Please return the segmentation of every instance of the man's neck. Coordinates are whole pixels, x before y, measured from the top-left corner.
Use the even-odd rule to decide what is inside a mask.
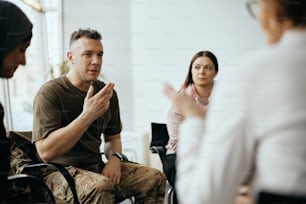
[[[71,83],[72,85],[81,90],[87,92],[90,86],[93,82],[92,81],[90,82],[86,82],[79,79],[75,73],[69,72],[68,72],[66,76]]]

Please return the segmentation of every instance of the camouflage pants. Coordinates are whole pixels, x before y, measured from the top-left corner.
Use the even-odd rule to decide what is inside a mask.
[[[142,166],[138,164],[127,162],[123,162],[121,165],[121,179],[119,184],[115,186],[109,181],[109,179],[101,174],[71,166],[67,168],[74,179],[78,196],[81,203],[100,204],[110,204],[124,200],[125,198],[134,197],[137,204],[162,204],[164,200],[166,180],[165,175],[157,169]],[[47,183],[56,198],[57,203],[73,203],[73,197],[66,182],[59,172],[53,172],[46,177]],[[102,171],[98,170],[95,172],[103,172]]]

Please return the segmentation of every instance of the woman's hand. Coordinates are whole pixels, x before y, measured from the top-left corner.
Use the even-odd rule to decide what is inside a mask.
[[[205,109],[204,109],[190,98],[190,97],[183,92],[178,93],[178,92],[174,90],[174,89],[171,85],[167,84],[164,87],[164,93],[171,99],[174,104],[184,116],[185,118],[198,117],[202,117],[204,118],[206,113]]]
[[[241,185],[238,191],[238,195],[237,195],[235,200],[235,204],[255,204],[254,201],[254,199],[251,193],[251,191],[249,187],[244,185],[242,187]]]

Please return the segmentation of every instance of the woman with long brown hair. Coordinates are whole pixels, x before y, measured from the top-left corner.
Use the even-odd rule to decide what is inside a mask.
[[[199,51],[193,56],[191,60],[186,78],[179,92],[180,93],[184,93],[201,106],[205,113],[209,103],[209,98],[211,94],[214,84],[214,80],[219,70],[218,61],[215,55],[210,51]],[[170,137],[166,147],[167,151],[166,153],[167,163],[164,167],[165,173],[169,182],[173,187],[175,186],[176,166],[176,152],[177,144],[179,139],[178,134],[179,127],[184,119],[184,115],[178,110],[173,103],[168,113],[167,130],[168,128],[169,136]],[[175,192],[174,197],[174,203],[177,203],[176,194]]]

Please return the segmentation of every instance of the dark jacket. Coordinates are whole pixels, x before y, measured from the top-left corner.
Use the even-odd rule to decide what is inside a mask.
[[[23,42],[31,39],[32,35],[32,24],[22,10],[14,4],[10,2],[1,0],[0,3],[0,70],[2,69],[4,56],[12,50],[18,45]],[[10,166],[9,159],[10,157],[8,140],[6,136],[6,131],[4,125],[4,109],[0,101],[0,203],[5,202],[7,193],[6,190],[7,182],[7,178]]]

